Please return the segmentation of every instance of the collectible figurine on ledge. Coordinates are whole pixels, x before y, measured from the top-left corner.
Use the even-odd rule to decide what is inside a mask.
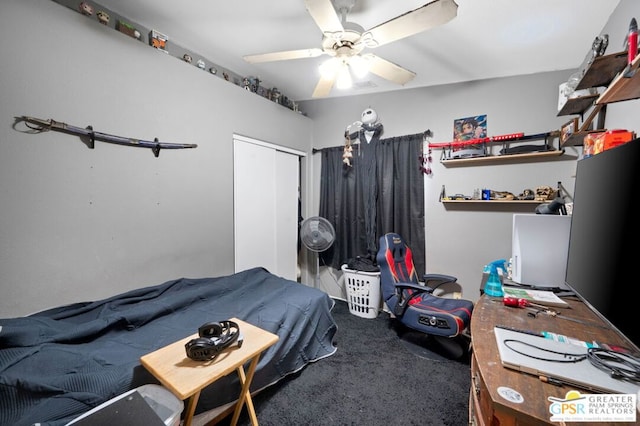
[[[93,7],[88,3],[84,1],[80,3],[78,7],[80,12],[84,15],[88,16],[92,16],[94,11]]]
[[[108,25],[110,18],[109,14],[104,11],[100,10],[102,11],[98,11],[96,15],[98,19],[99,22],[104,25]]]

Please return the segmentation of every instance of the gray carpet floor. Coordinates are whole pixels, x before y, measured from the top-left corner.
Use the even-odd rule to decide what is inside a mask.
[[[353,426],[390,425],[444,425],[459,426],[468,425],[468,403],[470,384],[469,355],[453,358],[436,340],[398,326],[384,311],[375,319],[361,318],[350,313],[347,302],[337,301],[332,311],[338,327],[335,340],[338,349],[334,355],[310,364],[299,372],[264,390],[253,399],[259,423],[263,426],[302,425],[349,425]],[[240,425],[250,425],[245,408],[239,422]]]

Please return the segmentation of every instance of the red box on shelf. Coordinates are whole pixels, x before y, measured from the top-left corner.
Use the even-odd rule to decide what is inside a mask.
[[[594,148],[593,153],[597,154],[606,150],[633,140],[635,137],[634,132],[629,131],[621,129],[612,130],[595,135],[594,142]]]

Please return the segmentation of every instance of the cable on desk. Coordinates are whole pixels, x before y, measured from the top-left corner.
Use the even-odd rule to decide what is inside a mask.
[[[562,363],[574,363],[579,362],[587,358],[588,354],[578,354],[551,350],[516,339],[505,339],[503,342],[506,347],[521,355],[544,361]],[[551,354],[561,355],[563,358],[559,359],[538,357],[518,350],[513,347],[510,343],[517,343],[523,345]]]
[[[612,378],[636,382],[640,382],[640,359],[624,353],[600,348],[589,348],[587,354],[587,358],[593,365],[609,374]]]

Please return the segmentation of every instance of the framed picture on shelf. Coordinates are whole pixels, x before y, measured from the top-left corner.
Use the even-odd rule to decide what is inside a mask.
[[[565,143],[578,129],[579,124],[578,123],[578,118],[574,118],[563,125],[560,130],[560,139],[561,143]]]
[[[487,138],[487,114],[455,119],[453,124],[453,142],[464,142],[479,139]],[[451,158],[459,158],[483,156],[486,155],[485,144],[482,143],[478,144],[471,143],[469,144],[454,144],[452,148]]]
[[[454,120],[453,137],[454,141],[464,141],[474,139],[485,138],[487,134],[487,116],[486,115],[480,115],[457,119]]]

